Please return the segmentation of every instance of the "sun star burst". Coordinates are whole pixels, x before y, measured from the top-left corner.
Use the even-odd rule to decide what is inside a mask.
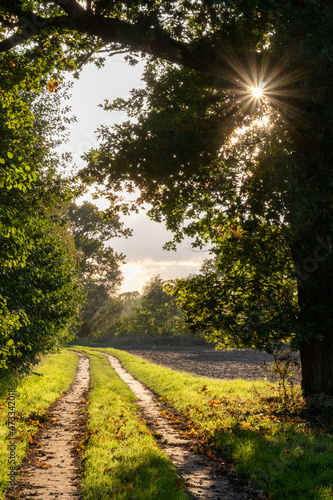
[[[257,99],[261,99],[263,96],[263,86],[261,85],[259,86],[254,86],[250,87],[250,90],[252,94],[253,98]]]

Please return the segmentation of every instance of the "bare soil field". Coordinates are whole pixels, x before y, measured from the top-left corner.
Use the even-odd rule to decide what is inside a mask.
[[[273,356],[263,352],[252,350],[215,350],[214,346],[208,345],[193,346],[173,345],[164,346],[158,345],[149,347],[145,345],[141,347],[136,345],[132,346],[118,345],[113,347],[115,347],[136,355],[154,363],[172,368],[179,371],[184,371],[203,376],[224,379],[231,379],[240,378],[248,380],[263,379],[276,380],[276,376],[271,374],[269,369],[273,361]],[[295,377],[295,381],[299,381],[299,373]]]

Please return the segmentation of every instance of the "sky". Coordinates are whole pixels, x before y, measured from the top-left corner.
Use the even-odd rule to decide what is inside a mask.
[[[72,90],[72,98],[65,103],[71,106],[73,114],[77,117],[77,123],[70,125],[70,141],[60,149],[64,151],[72,151],[76,165],[84,165],[80,157],[86,151],[98,144],[94,132],[100,124],[109,125],[122,122],[126,117],[125,113],[103,111],[99,106],[106,98],[110,101],[118,97],[126,98],[132,88],[144,86],[141,79],[143,63],[131,68],[120,55],[107,60],[104,68],[98,69],[91,63],[84,68],[79,80],[74,80],[74,86]],[[162,249],[163,245],[172,238],[172,233],[168,232],[162,223],[155,223],[148,218],[144,211],[127,217],[123,217],[126,226],[133,228],[133,236],[128,238],[114,238],[110,243],[115,250],[126,255],[126,264],[122,269],[124,277],[121,292],[140,290],[147,281],[154,276],[160,275],[162,279],[173,279],[177,277],[182,277],[198,272],[204,259],[209,258],[209,251],[195,251],[190,248],[189,239],[178,245],[178,252],[167,252]],[[106,203],[102,200],[98,201],[92,200],[88,195],[84,198],[94,203],[102,209],[106,207]]]

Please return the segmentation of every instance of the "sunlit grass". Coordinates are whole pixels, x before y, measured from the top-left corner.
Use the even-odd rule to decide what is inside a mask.
[[[333,494],[333,427],[332,420],[320,421],[316,425],[310,424],[304,416],[303,402],[299,398],[299,407],[291,414],[285,414],[277,397],[277,386],[265,381],[226,380],[222,381],[189,375],[156,365],[124,352],[110,348],[102,350],[117,356],[127,370],[158,393],[161,397],[161,402],[171,403],[175,409],[183,414],[189,428],[184,434],[197,436],[197,441],[194,445],[195,450],[205,452],[210,445],[222,450],[235,465],[238,471],[249,476],[274,500],[331,499]]]
[[[15,452],[16,466],[20,463],[23,458],[28,447],[29,437],[35,433],[40,428],[47,417],[47,408],[64,392],[68,389],[74,377],[78,362],[78,357],[70,351],[64,350],[59,353],[48,355],[35,367],[35,371],[41,375],[30,375],[22,380],[0,384],[0,499],[4,499],[4,490],[9,487],[8,472],[8,456],[9,430],[7,424],[9,388],[14,386],[16,388],[15,403],[16,420],[15,425],[15,440],[16,448]]]
[[[88,411],[89,415],[88,426],[88,443],[84,457],[84,468],[81,493],[84,499],[94,500],[98,498],[107,499],[124,499],[135,498],[139,500],[184,500],[188,498],[181,488],[181,482],[171,461],[167,455],[157,447],[155,440],[139,414],[135,396],[110,366],[106,358],[90,351],[91,361],[91,391],[89,395]],[[83,348],[82,352],[90,352]]]

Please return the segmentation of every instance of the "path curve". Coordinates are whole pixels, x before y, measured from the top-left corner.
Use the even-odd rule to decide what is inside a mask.
[[[75,351],[80,358],[75,377],[68,391],[51,406],[49,414],[49,420],[41,431],[33,437],[39,443],[38,448],[33,449],[26,457],[21,467],[21,472],[14,496],[8,498],[32,498],[38,500],[61,499],[65,500],[77,498],[78,485],[78,467],[76,459],[72,451],[74,443],[72,439],[82,424],[85,406],[85,398],[89,389],[90,380],[89,371],[89,358]]]
[[[142,383],[135,378],[126,370],[123,367],[117,358],[111,355],[98,351],[108,359],[111,366],[126,383],[137,398],[137,402],[141,409],[144,417],[153,421],[157,428],[158,432],[167,443],[163,448],[170,457],[178,471],[179,475],[183,478],[188,490],[193,497],[197,499],[234,500],[244,500],[249,498],[248,494],[253,495],[254,491],[250,486],[247,493],[244,486],[240,488],[236,486],[234,482],[227,477],[213,477],[212,470],[207,460],[203,457],[194,453],[189,450],[189,442],[181,438],[179,434],[160,413],[160,409],[156,405],[156,396]]]

